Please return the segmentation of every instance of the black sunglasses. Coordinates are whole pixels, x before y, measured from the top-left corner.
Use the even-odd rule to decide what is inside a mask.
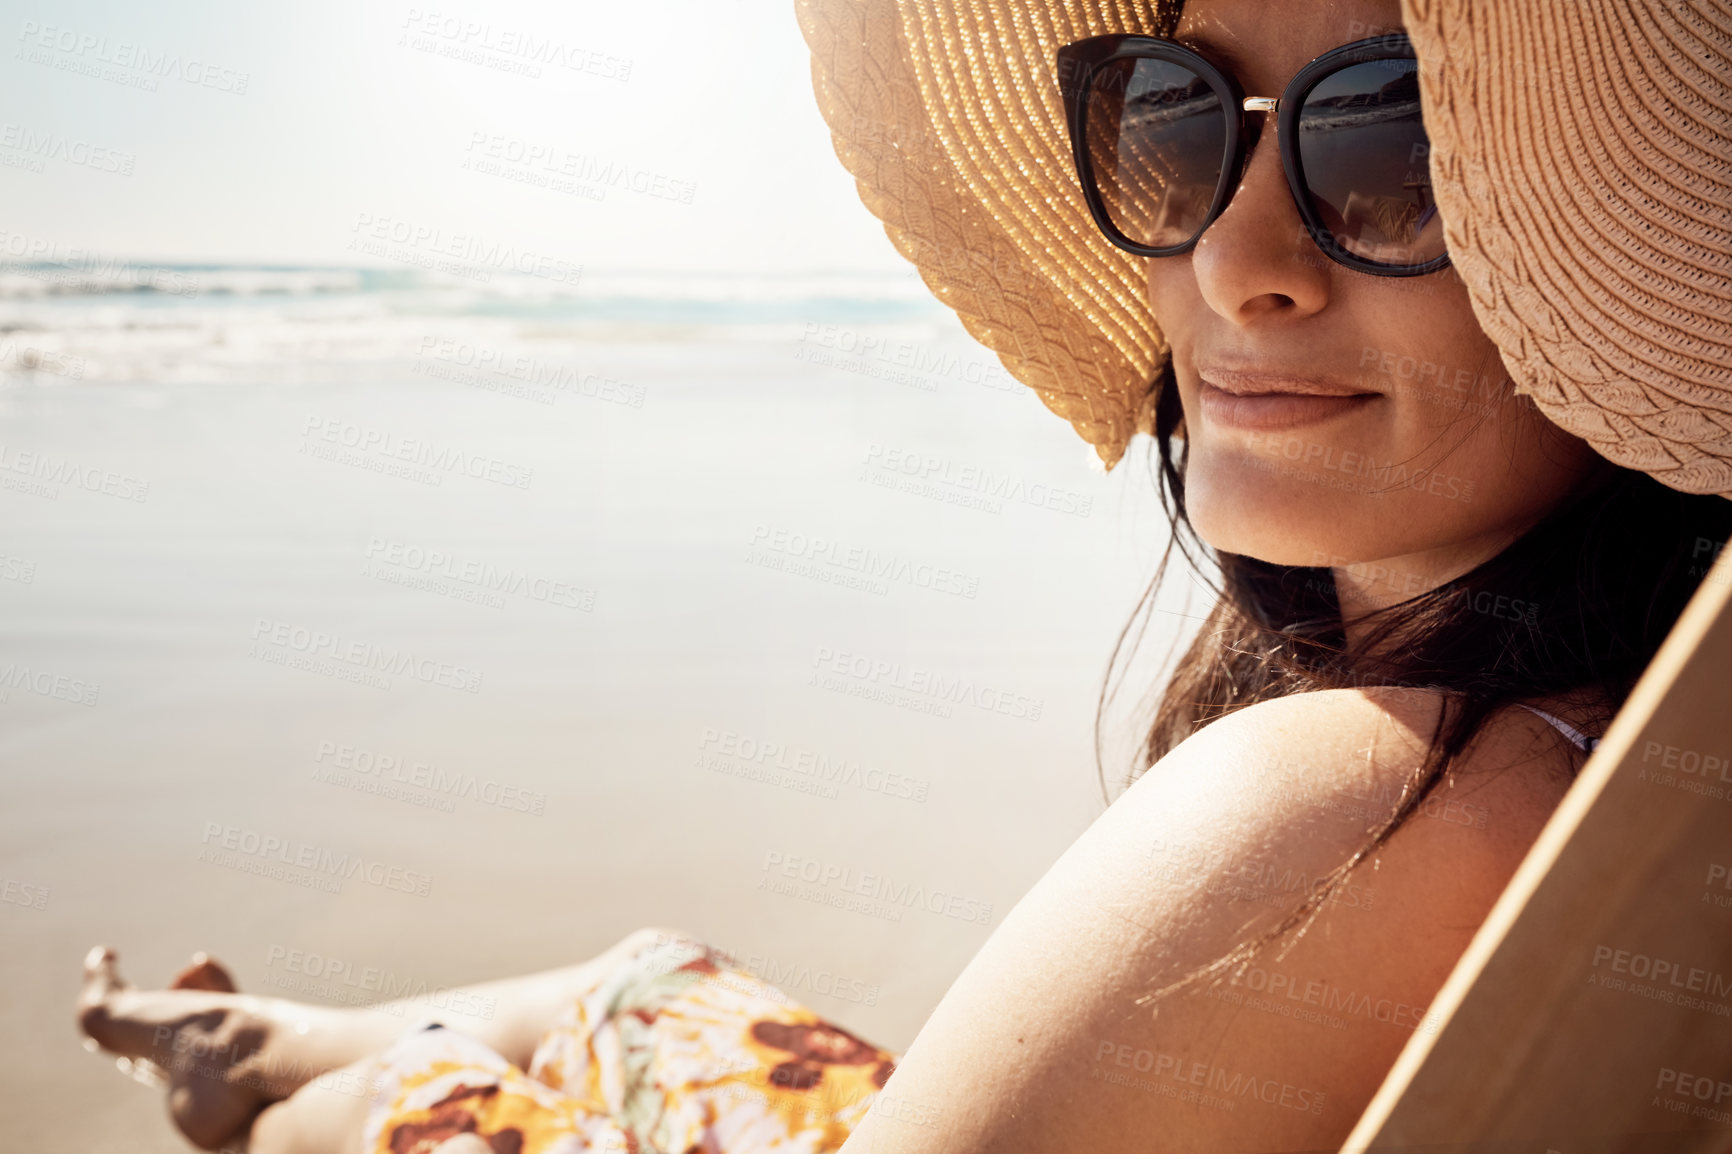
[[[1295,75],[1279,98],[1245,98],[1237,81],[1193,50],[1168,40],[1136,35],[1107,35],[1077,41],[1058,50],[1059,75],[1076,166],[1089,209],[1109,241],[1139,256],[1160,257],[1187,253],[1226,207],[1264,124],[1246,114],[1275,111],[1280,156],[1300,219],[1319,250],[1344,266],[1379,276],[1412,276],[1434,272],[1450,263],[1429,177],[1429,144],[1421,115],[1417,60],[1406,35],[1388,35],[1344,45],[1313,60]]]

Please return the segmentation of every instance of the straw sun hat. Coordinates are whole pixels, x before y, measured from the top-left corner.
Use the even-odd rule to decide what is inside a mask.
[[[1433,183],[1452,261],[1517,387],[1549,418],[1617,464],[1645,471],[1678,490],[1732,497],[1732,0],[1403,0],[1402,15],[1419,60]],[[1177,5],[1161,0],[795,0],[813,62],[814,89],[840,158],[895,245],[963,324],[1113,467],[1133,433],[1153,431],[1154,383],[1169,350],[1147,300],[1145,261],[1113,247],[1095,226],[1076,181],[1053,54],[1069,41],[1109,33],[1169,34]]]

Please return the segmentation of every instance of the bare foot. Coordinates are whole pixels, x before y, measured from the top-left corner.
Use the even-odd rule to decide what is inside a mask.
[[[163,991],[138,991],[118,975],[115,951],[97,946],[86,956],[84,985],[78,1000],[78,1020],[81,1030],[104,1049],[135,1061],[142,1059],[166,1073],[171,1116],[184,1135],[200,1149],[216,1150],[244,1134],[258,1110],[294,1089],[289,1085],[277,1093],[259,1059],[273,1024],[264,1016],[250,1011],[233,992],[234,983],[224,968],[201,955],[175,979],[177,988]]]

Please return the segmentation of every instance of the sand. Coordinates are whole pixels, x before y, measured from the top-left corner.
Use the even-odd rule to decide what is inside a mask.
[[[88,380],[15,372],[0,390],[1,720],[0,1026],[8,1147],[139,1153],[184,1150],[157,1096],[80,1050],[71,1014],[81,955],[96,942],[114,946],[134,982],[159,985],[196,949],[225,960],[246,989],[345,1005],[370,1001],[381,987],[447,1001],[454,986],[583,960],[641,925],[673,926],[726,947],[832,1021],[901,1052],[955,976],[1032,883],[1102,809],[1090,734],[1105,658],[1156,558],[1162,530],[1146,469],[1091,470],[1088,449],[947,318],[854,327],[893,351],[862,355],[809,321],[683,331],[611,330],[579,342],[599,381],[534,392],[438,358],[293,379]],[[1185,619],[1166,615],[1157,642],[1167,644]]]

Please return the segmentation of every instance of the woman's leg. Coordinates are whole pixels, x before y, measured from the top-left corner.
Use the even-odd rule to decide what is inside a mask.
[[[355,1009],[312,1006],[286,1000],[203,989],[136,990],[119,979],[112,951],[98,948],[87,957],[85,986],[79,1001],[79,1022],[85,1033],[111,1052],[151,1061],[169,1072],[171,1111],[186,1137],[208,1150],[230,1139],[262,1107],[294,1096],[325,1074],[340,1071],[386,1049],[416,1020],[432,1020],[475,1038],[518,1067],[526,1067],[540,1038],[562,1011],[626,957],[660,939],[681,936],[667,929],[639,929],[600,955],[580,965],[466,988],[491,1014],[455,1014],[434,1009],[414,999]],[[338,1092],[308,1096],[306,1109],[279,1112],[272,1132],[345,1124],[357,1108],[364,1115],[365,1099]]]
[[[252,1123],[248,1154],[362,1154],[363,1127],[372,1101],[373,1072],[370,1058],[329,1073],[307,1084],[288,1097],[267,1106]]]
[[[429,1018],[481,1041],[519,1069],[527,1068],[534,1052],[552,1023],[573,1001],[591,989],[611,970],[635,953],[659,941],[669,941],[687,936],[670,929],[653,927],[636,930],[605,951],[581,964],[534,974],[463,987],[471,1002],[480,1001],[487,1007],[488,1016],[430,1011],[426,1005],[412,999],[370,1007],[368,1012],[403,1010],[399,1023]]]

